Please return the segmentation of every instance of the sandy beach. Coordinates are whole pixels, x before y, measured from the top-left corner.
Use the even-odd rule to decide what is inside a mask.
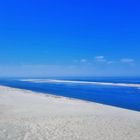
[[[48,94],[36,93],[31,91],[13,88],[2,86],[0,86],[0,140],[139,140],[140,136],[140,112],[129,110],[119,108],[100,104],[73,99],[63,97],[53,96]]]

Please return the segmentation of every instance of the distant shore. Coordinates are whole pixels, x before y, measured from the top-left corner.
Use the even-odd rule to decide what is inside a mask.
[[[119,108],[100,104],[83,101],[75,99],[70,99],[68,98],[32,92],[32,91],[13,88],[8,87],[4,86],[0,86],[0,140],[35,140],[95,140],[93,139],[100,140],[139,140],[140,136],[140,112],[129,110]]]
[[[95,82],[81,81],[66,80],[58,80],[46,79],[48,80],[40,79],[24,79],[20,81],[24,81],[33,82],[35,83],[37,82],[38,83],[48,83],[46,82],[53,83],[67,83],[82,84],[97,85],[113,86],[118,86],[129,87],[133,87],[140,88],[140,84],[136,84],[124,83],[118,83],[104,82]]]

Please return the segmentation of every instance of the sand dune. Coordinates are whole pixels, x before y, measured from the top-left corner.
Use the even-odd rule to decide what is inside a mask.
[[[41,94],[36,94],[35,92],[0,86],[0,140],[139,140],[140,136],[140,112],[132,111],[118,108],[99,104],[93,103],[61,97]]]

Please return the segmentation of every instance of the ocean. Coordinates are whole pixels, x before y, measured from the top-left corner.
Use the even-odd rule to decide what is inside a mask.
[[[64,77],[58,77],[56,78],[31,78],[33,79],[26,78],[0,79],[0,85],[3,85],[18,88],[30,90],[38,92],[41,92],[45,94],[49,94],[61,96],[72,98],[80,99],[93,102],[109,105],[127,109],[138,111],[140,111],[140,85],[139,87],[140,82],[140,78],[132,77]],[[136,87],[130,86],[132,84],[137,85]]]

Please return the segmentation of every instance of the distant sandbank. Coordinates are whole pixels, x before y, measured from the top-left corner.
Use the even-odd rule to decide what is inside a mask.
[[[20,81],[25,81],[37,83],[48,83],[46,82],[53,83],[66,83],[81,84],[85,84],[94,85],[98,85],[113,86],[118,86],[129,87],[133,87],[140,88],[140,84],[136,84],[124,83],[116,83],[102,82],[95,82],[81,81],[66,80],[59,80],[45,79],[23,79]]]

